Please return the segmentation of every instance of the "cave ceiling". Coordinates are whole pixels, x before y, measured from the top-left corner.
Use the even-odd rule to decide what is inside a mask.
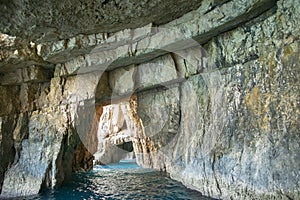
[[[0,32],[12,36],[16,36],[28,41],[40,42],[53,41],[70,38],[79,34],[110,33],[116,32],[124,29],[141,27],[151,23],[158,25],[166,23],[179,17],[192,10],[197,9],[200,5],[202,0],[194,0],[190,1],[182,0],[63,0],[46,0],[42,1],[38,0],[1,0],[0,13],[1,17],[0,28]]]

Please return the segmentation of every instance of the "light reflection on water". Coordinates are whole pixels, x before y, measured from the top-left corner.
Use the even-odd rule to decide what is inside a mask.
[[[95,166],[93,171],[75,174],[70,182],[58,189],[45,192],[38,196],[29,199],[39,200],[44,199],[56,200],[65,199],[112,199],[110,200],[117,199],[188,199],[209,200],[210,198],[201,196],[201,193],[186,188],[180,183],[171,179],[159,172],[149,169],[142,169],[137,164],[130,162],[122,162],[124,163],[114,164],[103,166]]]

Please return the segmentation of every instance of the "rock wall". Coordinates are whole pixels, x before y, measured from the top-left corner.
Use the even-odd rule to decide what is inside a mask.
[[[66,86],[64,80],[59,78],[52,78],[51,83],[47,82],[36,84],[24,83],[17,86],[2,86],[1,91],[1,127],[1,186],[2,184],[1,196],[8,197],[20,196],[37,194],[42,188],[47,187],[51,188],[59,185],[71,175],[72,171],[80,168],[89,169],[92,167],[92,162],[87,166],[87,162],[81,163],[77,161],[76,152],[86,152],[80,159],[90,158],[93,155],[83,145],[78,133],[75,129],[76,119],[76,111],[73,107],[78,105],[67,103],[62,103],[63,92],[68,93],[68,90],[62,90]]]
[[[209,196],[225,199],[299,199],[299,185],[299,99],[299,11],[298,2],[277,1],[277,6],[254,19],[237,28],[217,36],[204,45],[207,54],[200,58],[200,68],[195,75],[189,75],[184,82],[170,86],[164,89],[138,93],[138,113],[143,123],[145,134],[153,143],[156,149],[149,153],[141,155],[146,158],[139,159],[139,163],[145,166],[167,171],[171,177],[182,182],[186,185],[196,189]],[[177,69],[193,68],[188,64],[178,57],[175,61]],[[157,73],[149,73],[154,77],[160,74],[157,68]]]
[[[124,30],[111,34],[76,35],[76,33],[62,32],[60,38],[53,39],[51,34],[29,43],[27,34],[23,39],[1,35],[0,64],[0,180],[1,196],[8,197],[36,194],[43,188],[57,187],[75,171],[88,170],[92,167],[93,154],[98,150],[103,153],[101,137],[97,136],[98,130],[103,130],[98,121],[113,119],[112,111],[103,112],[103,106],[123,102],[127,114],[109,122],[105,121],[102,125],[111,124],[107,133],[109,137],[105,144],[110,143],[122,135],[122,143],[129,137],[132,142],[138,164],[168,172],[171,177],[211,197],[226,199],[300,199],[299,118],[299,48],[300,6],[297,0],[245,0],[217,1],[205,0],[194,10],[175,20],[157,27],[150,24],[142,28]],[[130,130],[130,136],[120,134]],[[22,19],[17,25],[24,28]],[[38,37],[38,33],[33,33],[32,38]],[[112,109],[120,112],[120,107]]]

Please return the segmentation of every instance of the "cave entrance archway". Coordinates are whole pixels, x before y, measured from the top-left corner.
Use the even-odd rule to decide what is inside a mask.
[[[90,80],[92,87],[84,88],[83,93],[88,93],[84,90],[90,89],[90,98],[94,104],[90,106],[92,112],[84,112],[90,115],[93,111],[97,116],[102,116],[104,107],[123,102],[129,102],[132,120],[138,127],[132,132],[136,134],[132,137],[133,148],[138,160],[147,167],[164,168],[164,166],[153,166],[151,161],[155,157],[164,157],[166,152],[172,156],[168,148],[172,148],[172,141],[169,136],[173,139],[179,129],[180,123],[180,106],[181,90],[180,85],[189,77],[215,68],[209,61],[207,53],[195,40],[186,38],[182,33],[166,29],[153,29],[152,32],[157,36],[163,36],[171,37],[175,39],[159,45],[155,43],[143,49],[135,49],[141,54],[133,53],[122,57],[120,53],[111,60],[105,60],[105,62],[91,62],[91,68],[80,68],[78,74],[88,74],[97,78]],[[212,96],[219,95],[220,89],[214,89],[222,85],[219,76],[219,72],[215,70],[215,74],[209,78],[203,74],[203,80],[207,85],[208,90]],[[85,134],[83,141],[90,153],[94,149],[88,145],[94,141],[88,141],[91,137]],[[99,145],[98,141],[98,146],[95,152],[95,160],[101,160]],[[214,110],[222,109],[222,104],[218,104],[218,97],[213,104]],[[126,142],[118,143],[117,140],[112,142],[117,148],[123,150],[116,145]],[[99,125],[100,117],[99,117],[97,123],[93,123],[92,128]],[[86,79],[77,82],[85,86]],[[103,139],[108,140],[114,136],[108,134],[107,138],[103,137]],[[97,47],[92,53],[98,56],[98,52]],[[135,42],[129,39],[128,43],[132,46]],[[136,94],[139,98],[139,109],[137,109],[137,98]],[[104,163],[115,162],[115,161],[104,160]],[[114,128],[110,127],[111,133],[115,132]],[[93,119],[89,120],[84,119],[90,124]],[[142,114],[138,117],[137,110]],[[162,156],[155,154],[162,152]],[[128,123],[124,127],[129,128]],[[88,126],[80,126],[85,129]],[[156,92],[158,95],[151,95]],[[130,105],[133,101],[134,106]],[[93,73],[89,73],[91,69]]]
[[[125,159],[127,160],[131,160],[135,159],[134,141],[137,136],[139,128],[138,125],[133,118],[131,105],[130,105],[130,101],[119,101],[119,102],[106,105],[100,105],[95,107],[101,107],[102,113],[99,120],[98,124],[98,128],[97,135],[98,141],[97,150],[94,154],[94,164],[102,164],[117,163],[121,160]],[[132,97],[131,102],[135,100]]]

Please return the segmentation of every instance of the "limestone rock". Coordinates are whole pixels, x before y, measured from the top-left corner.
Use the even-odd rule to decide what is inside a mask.
[[[138,65],[139,66],[132,65],[124,68],[116,69],[110,72],[109,73],[109,78],[110,86],[112,90],[112,98],[124,95],[129,95],[138,91],[144,90],[170,84],[170,82],[174,82],[179,81],[177,72],[175,64],[173,59],[170,54],[165,55],[167,56],[163,56],[153,60],[150,62]]]
[[[27,67],[33,65],[38,65],[40,66],[52,68],[54,66],[42,59],[37,53],[37,46],[35,43],[31,42],[18,38],[14,36],[10,36],[5,34],[0,33],[0,70],[1,72],[6,71],[13,71],[20,68]]]
[[[20,85],[22,82],[22,70],[18,69],[16,71],[12,72],[8,72],[2,75],[1,78],[1,85]]]
[[[172,54],[173,60],[174,60],[178,75],[181,78],[186,78],[190,76],[198,74],[206,71],[210,71],[215,69],[217,68],[215,64],[213,63],[209,57],[209,55],[203,47],[197,46],[195,47],[194,47],[177,51]]]
[[[156,87],[160,85],[167,84],[168,82],[176,80],[178,77],[176,67],[171,55],[168,54],[168,55],[158,58],[144,64],[139,65],[137,70],[135,86],[138,89],[144,89],[154,87]]]
[[[49,188],[57,186],[70,177],[72,170],[78,170],[79,168],[85,170],[91,169],[93,157],[86,147],[82,147],[82,142],[78,132],[74,130],[77,112],[81,113],[73,106],[70,100],[68,105],[62,105],[62,98],[63,94],[68,94],[62,88],[68,86],[63,78],[53,78],[51,83],[24,83],[20,86],[2,86],[3,106],[1,116],[1,140],[0,144],[1,154],[7,154],[6,159],[2,159],[1,166],[0,183],[2,187],[1,197],[9,197],[36,194],[43,188]],[[81,159],[77,159],[77,155],[84,155]],[[12,113],[23,111],[23,113],[14,114]],[[19,103],[14,101],[16,100],[22,101]],[[27,163],[33,164],[33,167]],[[87,135],[89,138],[93,138]]]
[[[17,86],[0,86],[0,92],[1,96],[0,101],[0,116],[7,115],[14,113],[15,113],[20,109],[20,105],[21,103],[19,99],[15,97],[17,97],[19,96],[20,88]]]
[[[143,166],[148,167],[153,167],[164,171],[165,165],[164,161],[160,159],[162,158],[156,156],[158,151],[165,152],[163,151],[168,151],[169,145],[176,137],[179,127],[180,105],[180,94],[179,89],[177,85],[167,88],[163,88],[157,89],[150,91],[142,92],[138,97],[137,102],[138,106],[137,107],[138,115],[142,121],[143,131],[143,135],[138,136],[143,140],[140,140],[140,148],[143,154],[137,157],[137,162]]]
[[[122,42],[123,37],[116,37],[112,36],[107,38],[107,44],[102,44],[96,47],[88,54],[84,57],[79,57],[69,61],[64,64],[66,69],[60,75],[65,75],[74,74],[74,72],[85,73],[100,70],[112,70],[116,68],[146,62],[169,52],[175,52],[189,47],[198,46],[198,42],[201,44],[206,43],[210,39],[220,33],[237,26],[241,23],[243,23],[265,11],[273,6],[275,2],[268,0],[260,1],[248,1],[243,3],[236,1],[231,1],[222,5],[222,9],[223,13],[219,14],[219,8],[213,8],[210,12],[211,6],[215,4],[208,1],[198,8],[199,12],[195,11],[192,15],[183,16],[180,20],[157,28],[153,28],[149,32],[149,27],[141,28],[136,31],[134,30],[125,32],[126,38],[130,38],[127,43]],[[223,16],[221,20],[216,20],[216,14]],[[236,12],[235,8],[237,7],[241,8]],[[134,35],[140,35],[136,39]],[[196,40],[187,39],[192,37]],[[210,27],[201,26],[205,24]],[[193,30],[187,33],[186,30]]]
[[[95,90],[100,79],[101,73],[95,73],[91,74],[82,74],[77,76],[73,76],[64,78],[65,81],[62,99],[64,104],[68,104],[73,103],[84,101],[84,100],[95,99]]]
[[[94,158],[93,154],[90,153],[85,147],[82,143],[77,147],[77,148],[75,152],[74,159],[73,157],[72,170],[74,172],[83,171],[87,171],[92,169],[93,167],[93,162]]]
[[[221,198],[250,198],[256,190],[256,195],[263,199],[288,197],[298,199],[298,180],[297,176],[299,165],[296,150],[297,152],[299,138],[296,131],[298,126],[296,120],[289,117],[289,121],[280,121],[287,119],[270,118],[285,112],[288,116],[295,116],[290,110],[295,105],[297,97],[295,91],[299,89],[293,82],[296,77],[290,79],[291,90],[282,94],[273,91],[279,90],[283,85],[277,83],[275,76],[268,80],[274,84],[268,90],[265,85],[265,79],[261,79],[252,85],[248,81],[254,80],[258,77],[266,77],[264,70],[260,68],[261,64],[267,68],[269,67],[263,63],[251,62],[242,66],[237,66],[224,71],[222,78],[225,82],[224,93],[214,113],[214,106],[206,107],[213,102],[212,95],[203,78],[199,77],[191,77],[187,82],[183,84],[181,130],[180,136],[172,156],[173,162],[170,166],[174,165],[179,168],[169,167],[171,177],[182,181],[187,185],[199,188],[206,195]],[[278,77],[287,80],[288,74],[297,70],[292,68],[294,59],[292,55],[287,60],[283,62],[286,70],[279,72]],[[282,130],[277,124],[294,124],[287,130]],[[253,71],[249,75],[239,73],[249,71],[250,67]],[[279,196],[278,190],[286,191]],[[189,105],[190,101],[198,103]],[[285,147],[288,142],[290,147]],[[187,156],[193,153],[193,157]],[[285,186],[279,185],[284,182]]]
[[[209,42],[205,46],[212,61],[216,63],[216,67],[204,71],[198,75],[190,76],[180,87],[180,113],[179,133],[175,135],[175,142],[168,143],[170,151],[164,150],[156,154],[152,153],[147,160],[138,160],[143,164],[151,163],[152,166],[163,163],[173,179],[179,180],[189,187],[196,188],[208,196],[225,199],[299,199],[299,155],[296,151],[299,147],[299,125],[298,121],[299,115],[298,101],[299,97],[299,45],[298,32],[292,32],[292,28],[298,29],[298,9],[296,2],[278,1],[279,10],[270,10],[263,15],[239,28],[220,35]],[[151,110],[146,113],[157,113],[156,115],[146,118],[145,109],[142,102],[138,108],[143,123],[147,124],[157,118],[161,118],[160,114]],[[157,91],[153,90],[149,92],[148,101],[156,101]],[[155,134],[158,130],[145,127],[145,134]],[[151,138],[152,145],[157,146],[163,139],[155,140]],[[154,122],[152,126],[157,127],[158,122]],[[170,102],[172,98],[170,97],[164,102]],[[285,21],[287,17],[289,22]]]
[[[68,38],[80,33],[85,33],[85,34],[101,32],[114,32],[128,28],[136,28],[152,22],[159,24],[165,23],[179,17],[189,11],[196,8],[200,5],[201,0],[188,2],[182,0],[178,1],[169,0],[165,1],[158,0],[150,2],[144,1],[123,2],[119,1],[107,1],[97,2],[90,0],[83,3],[79,1],[53,2],[45,2],[41,3],[37,1],[25,2],[20,1],[12,2],[7,2],[1,7],[1,11],[3,20],[0,27],[1,32],[9,33],[12,35],[27,37],[31,39],[42,39],[46,41],[56,40],[59,38]],[[18,15],[14,15],[17,11]]]
[[[3,179],[4,181],[4,175],[7,170],[9,166],[13,161],[15,156],[14,142],[13,138],[13,134],[9,134],[15,130],[13,130],[16,123],[14,114],[9,116],[1,117],[0,118],[0,153],[1,157],[0,168],[0,186],[2,190]]]
[[[0,34],[0,155],[0,181],[1,195],[8,197],[38,193],[41,188],[57,187],[75,171],[91,169],[93,154],[98,150],[99,161],[114,162],[123,157],[113,157],[119,149],[133,149],[140,165],[166,171],[175,179],[211,197],[226,199],[299,199],[299,140],[299,61],[299,36],[300,2],[296,0],[239,0],[221,1],[207,0],[186,2],[176,1],[182,6],[162,13],[172,1],[136,2],[137,9],[125,9],[134,2],[121,3],[116,1],[101,2],[98,12],[90,1],[79,5],[94,17],[106,16],[106,12],[110,12],[107,19],[91,20],[78,6],[80,2],[41,2],[25,1],[6,2],[1,8],[3,17],[1,29],[24,38]],[[124,28],[141,27],[150,24],[140,29],[127,29],[113,33],[99,34],[103,27],[116,31]],[[119,104],[122,100],[127,102],[126,106],[121,104],[103,112],[103,107],[114,103]],[[156,9],[139,10],[150,4],[159,5]],[[41,12],[50,14],[41,16],[38,21],[33,17]],[[159,24],[178,18],[165,25]],[[75,9],[78,13],[71,20]],[[195,9],[181,17],[186,11]],[[65,14],[56,11],[66,10]],[[148,19],[149,13],[155,14]],[[201,49],[198,43],[205,45]],[[101,130],[104,134],[96,135]],[[10,12],[15,8],[16,14]],[[45,12],[45,5],[49,6]]]
[[[33,82],[37,83],[44,82],[49,82],[52,74],[52,72],[51,70],[42,68],[43,67],[33,65],[22,69],[18,69],[13,72],[9,72],[2,75],[0,83],[2,85],[20,85],[23,83]]]
[[[75,57],[89,53],[95,46],[100,44],[103,43],[104,38],[104,34],[96,34],[92,35],[81,35],[63,40],[56,41],[52,42],[48,42],[42,43],[37,45],[36,50],[37,48],[37,55],[41,56],[43,59],[49,62],[54,63],[63,63],[70,58]]]
[[[113,49],[119,46],[123,46],[129,43],[136,42],[147,37],[152,34],[152,24],[150,24],[141,28],[133,29],[126,29],[112,34],[102,33],[95,34],[89,35],[80,35],[70,38],[62,40],[50,42],[44,42],[40,43],[36,46],[37,54],[41,57],[46,61],[53,63],[64,63],[76,57],[90,53],[92,51],[98,51],[98,49],[105,50]],[[67,69],[73,66],[66,66]]]
[[[138,134],[138,126],[133,119],[131,115],[131,109],[128,101],[123,103],[110,105],[103,108],[103,112],[101,116],[99,121],[98,138],[98,149],[95,155],[95,162],[102,164],[115,163],[119,162],[119,160],[127,158],[135,158],[133,151],[133,143]]]
[[[53,64],[61,63],[65,63],[61,75],[75,74],[81,68],[85,68],[84,72],[90,71],[112,69],[129,65],[142,63],[169,52],[175,52],[178,50],[198,45],[195,41],[187,38],[194,38],[201,44],[205,43],[211,38],[227,30],[235,27],[262,13],[273,6],[275,2],[270,0],[250,1],[238,2],[240,1],[232,1],[226,2],[209,0],[202,3],[198,10],[188,14],[175,21],[157,28],[150,25],[138,29],[121,31],[114,34],[96,34],[71,36],[67,34],[66,38],[59,40],[52,38],[54,41],[35,43],[17,38],[17,39],[6,38],[3,42],[8,43],[13,40],[15,44],[11,46],[0,49],[2,63],[0,66],[3,71],[34,65],[39,65],[44,67],[53,68]],[[22,8],[23,4],[13,3],[12,7]],[[51,31],[46,28],[49,35],[53,37]],[[54,35],[61,34],[55,31]],[[70,64],[64,62],[70,61]],[[85,55],[84,58],[79,56]],[[73,63],[77,63],[75,67]]]
[[[43,180],[48,169],[52,167],[52,184],[55,185],[55,163],[59,153],[64,133],[67,128],[60,125],[66,120],[59,110],[58,111],[50,110],[43,112],[39,113],[38,111],[33,113],[29,120],[29,132],[28,139],[22,140],[22,151],[19,158],[17,159],[15,164],[6,172],[2,188],[1,196],[19,196],[36,194],[40,191]],[[28,163],[32,163],[29,167]],[[42,132],[38,130],[43,130]]]
[[[110,87],[112,90],[112,95],[120,96],[132,93],[134,92],[135,83],[136,67],[133,65],[130,66],[114,70],[110,72],[109,73],[109,77]]]

